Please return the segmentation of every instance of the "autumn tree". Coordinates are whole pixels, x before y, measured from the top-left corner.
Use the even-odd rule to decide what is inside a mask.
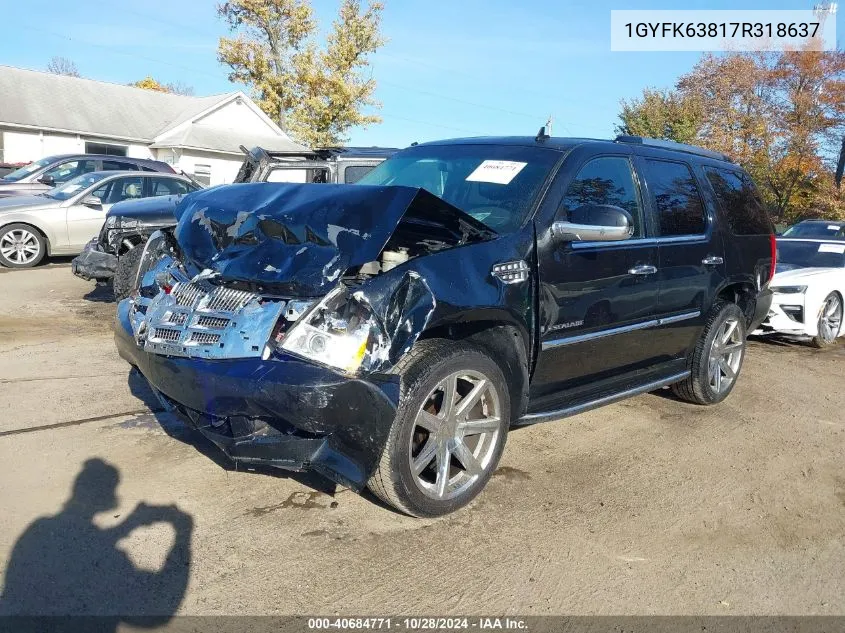
[[[342,0],[339,13],[325,42],[321,46],[316,39],[318,27],[308,0],[230,0],[218,5],[218,12],[236,36],[220,38],[217,59],[230,67],[229,80],[250,86],[257,103],[266,113],[297,140],[312,147],[343,144],[350,128],[380,122],[380,118],[364,111],[380,105],[373,99],[376,83],[369,73],[369,56],[385,42],[379,30],[383,5],[372,1],[365,9],[359,0]]]
[[[824,197],[828,214],[837,212],[831,198],[831,160],[835,155],[845,131],[845,54],[841,51],[817,51],[808,49],[782,52],[735,53],[719,56],[705,55],[690,72],[682,76],[673,89],[661,92],[646,90],[638,100],[622,101],[619,130],[697,144],[726,154],[746,168],[760,185],[765,200],[776,219],[792,221],[806,215],[816,215]],[[688,118],[678,113],[696,113]]]
[[[150,76],[148,76],[143,79],[129,84],[130,86],[158,92],[168,93],[189,96],[194,96],[194,88],[182,82],[162,83]]]
[[[46,70],[51,73],[59,75],[63,75],[73,77],[79,77],[81,76],[76,65],[73,61],[63,57],[53,56],[46,66]]]

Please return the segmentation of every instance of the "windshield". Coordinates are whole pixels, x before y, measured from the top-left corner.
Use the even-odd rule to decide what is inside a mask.
[[[36,171],[52,163],[55,159],[51,157],[47,157],[33,162],[10,173],[2,177],[2,180],[8,182],[16,182],[22,179]]]
[[[397,154],[382,163],[357,182],[363,185],[400,185],[423,188],[443,199],[501,234],[519,228],[532,207],[543,184],[562,155],[559,151],[536,147],[479,144],[481,145],[436,145],[412,147]]]
[[[801,237],[831,239],[832,238],[845,238],[845,224],[834,222],[802,222],[787,229],[783,234],[784,237]]]
[[[109,173],[95,172],[79,176],[65,183],[46,192],[42,195],[58,200],[64,201],[76,195],[100,181],[109,176]]]
[[[793,242],[777,240],[777,272],[781,272],[794,269],[815,267],[822,268],[845,268],[845,242],[838,243],[834,242],[829,243],[810,241],[797,241]]]

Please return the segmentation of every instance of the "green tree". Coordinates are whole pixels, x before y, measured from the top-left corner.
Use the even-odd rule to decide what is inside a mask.
[[[229,0],[218,6],[218,13],[227,22],[235,37],[219,39],[218,60],[230,68],[229,79],[249,86],[258,105],[296,139],[311,147],[343,144],[350,128],[380,122],[380,118],[364,111],[380,105],[372,98],[377,84],[369,73],[369,58],[385,41],[379,32],[383,4],[373,1],[364,9],[359,0],[342,0],[339,13],[323,46],[316,42],[317,24],[308,0]]]
[[[620,123],[617,127],[617,133],[622,134],[672,140],[685,143],[693,143],[697,138],[703,122],[703,116],[697,100],[686,97],[677,91],[648,89],[644,90],[641,98],[621,101]]]

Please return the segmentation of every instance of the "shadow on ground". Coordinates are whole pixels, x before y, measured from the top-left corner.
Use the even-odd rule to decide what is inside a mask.
[[[101,529],[94,520],[97,515],[114,512],[119,506],[117,492],[121,474],[116,467],[99,458],[87,460],[75,479],[70,496],[57,514],[39,518],[32,522],[15,543],[5,571],[4,589],[0,599],[0,614],[6,616],[54,616],[85,615],[112,616],[104,620],[97,620],[97,631],[115,631],[122,622],[148,627],[164,624],[175,614],[186,592],[191,562],[192,517],[175,506],[156,506],[139,503],[121,522]],[[138,568],[117,544],[139,528],[160,523],[170,524],[175,534],[174,544],[166,554],[160,569],[153,571]],[[37,622],[17,622],[14,631],[37,630]]]
[[[84,295],[83,298],[88,301],[100,303],[115,303],[115,298],[111,284],[96,284],[92,290]]]
[[[128,383],[131,393],[149,408],[156,423],[169,436],[190,446],[222,468],[229,471],[244,471],[292,480],[327,495],[334,496],[338,490],[337,484],[315,473],[290,471],[267,466],[253,465],[246,467],[239,465],[227,457],[225,453],[198,431],[192,428],[175,413],[167,411],[146,380],[137,369],[133,368],[128,375]],[[127,427],[145,423],[145,419],[149,419],[149,414],[143,414],[124,422]]]

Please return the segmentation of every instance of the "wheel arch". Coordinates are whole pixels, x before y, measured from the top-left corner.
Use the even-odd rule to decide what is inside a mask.
[[[527,409],[529,384],[529,357],[528,334],[514,323],[496,319],[480,319],[440,325],[425,330],[417,340],[442,339],[467,342],[478,347],[498,364],[503,373],[509,388],[512,420],[518,419]]]
[[[758,292],[752,283],[745,281],[739,281],[735,282],[729,282],[719,289],[714,299],[714,303],[720,300],[730,301],[738,306],[742,311],[746,320],[746,328],[750,325],[754,319],[757,303],[757,296]]]
[[[29,216],[23,216],[18,215],[5,218],[0,222],[0,231],[3,231],[7,226],[16,224],[24,225],[34,230],[45,240],[46,252],[45,256],[51,256],[52,252],[52,246],[55,236],[52,232],[46,230]]]

